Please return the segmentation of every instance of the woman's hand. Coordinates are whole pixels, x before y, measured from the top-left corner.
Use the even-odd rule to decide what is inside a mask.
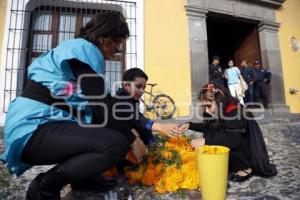
[[[205,145],[205,139],[203,138],[196,138],[198,139],[194,139],[191,141],[191,145],[195,148],[200,147]]]
[[[137,161],[137,163],[141,163],[142,162],[144,157],[148,154],[148,150],[143,142],[140,138],[141,137],[136,137],[135,141],[131,144],[132,152],[135,157]]]
[[[152,130],[155,131],[157,131],[168,136],[172,138],[174,138],[182,135],[182,132],[179,124],[168,123],[164,124],[156,122],[152,125]]]
[[[189,129],[190,125],[189,123],[184,123],[186,124],[182,124],[180,127],[181,132],[184,133]]]

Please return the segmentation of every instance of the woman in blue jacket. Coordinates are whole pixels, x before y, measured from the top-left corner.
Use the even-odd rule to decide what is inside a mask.
[[[112,109],[114,102],[108,90],[104,80],[105,64],[105,59],[110,59],[117,52],[119,47],[129,37],[129,29],[122,14],[115,12],[97,14],[91,20],[81,31],[79,38],[66,41],[42,55],[31,64],[28,69],[28,82],[21,96],[18,97],[10,104],[5,123],[4,132],[5,151],[0,156],[12,174],[20,175],[34,165],[45,165],[56,164],[53,168],[46,172],[38,175],[30,184],[26,196],[28,200],[60,199],[60,191],[64,185],[71,183],[73,188],[94,187],[100,189],[105,186],[111,186],[116,183],[103,180],[99,175],[123,160],[129,149],[131,147],[136,157],[143,157],[147,151],[143,142],[134,134],[126,121],[118,121],[113,118]],[[175,125],[169,129],[169,135],[179,133],[179,128]]]

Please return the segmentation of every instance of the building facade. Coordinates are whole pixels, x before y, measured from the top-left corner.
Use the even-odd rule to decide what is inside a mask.
[[[130,28],[131,36],[124,46],[124,53],[116,56],[115,60],[107,61],[107,76],[112,88],[114,82],[119,80],[125,69],[136,67],[144,69],[149,76],[149,82],[159,83],[155,88],[156,92],[164,92],[173,97],[177,106],[176,116],[187,116],[193,111],[192,107],[197,101],[197,96],[200,87],[208,82],[208,65],[213,55],[218,54],[224,62],[233,57],[238,64],[243,58],[252,63],[259,58],[262,62],[263,66],[273,73],[270,90],[271,109],[275,111],[290,111],[294,113],[300,113],[300,94],[295,91],[300,89],[300,52],[299,48],[300,32],[299,12],[300,6],[300,0],[155,0],[66,0],[62,1],[24,0],[0,0],[0,43],[2,47],[0,53],[1,65],[0,72],[1,78],[0,89],[1,122],[3,122],[9,102],[21,92],[26,80],[26,68],[35,57],[64,40],[73,38],[80,28],[94,13],[112,10],[122,12],[125,16]]]

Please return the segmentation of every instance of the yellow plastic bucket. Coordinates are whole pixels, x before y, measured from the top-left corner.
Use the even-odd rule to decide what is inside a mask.
[[[226,147],[220,146],[211,146],[205,145],[207,146],[200,147],[196,149],[197,159],[197,165],[200,178],[201,195],[204,200],[222,200],[226,199],[227,187],[228,171],[229,153],[230,149]]]

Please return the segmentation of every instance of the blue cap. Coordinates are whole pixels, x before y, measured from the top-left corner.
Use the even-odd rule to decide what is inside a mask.
[[[216,55],[214,57],[213,55],[213,60],[219,60],[220,62],[220,57]]]

